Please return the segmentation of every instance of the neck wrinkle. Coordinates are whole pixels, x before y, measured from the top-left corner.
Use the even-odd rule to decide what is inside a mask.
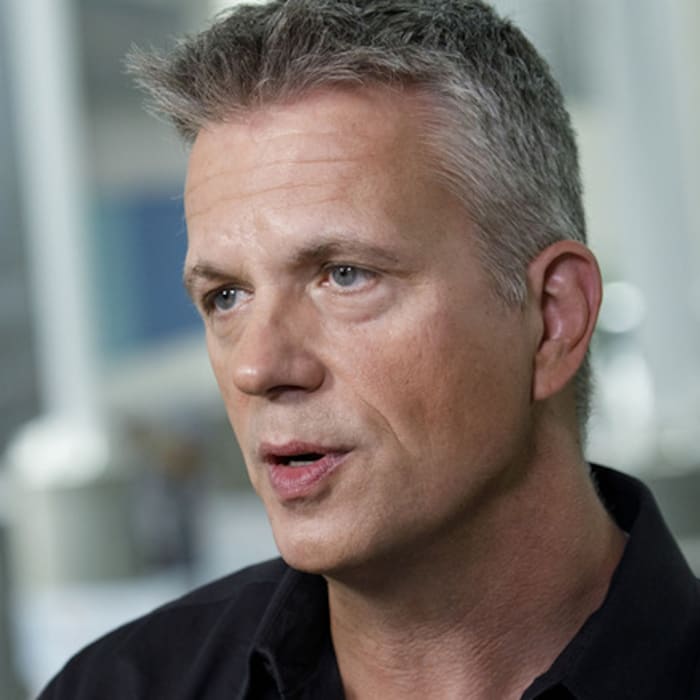
[[[411,697],[442,697],[436,690],[445,685],[445,697],[499,698],[518,697],[536,676],[543,674],[590,615],[602,604],[625,543],[624,535],[615,526],[596,495],[585,464],[563,467],[548,463],[539,474],[533,471],[508,494],[487,510],[463,532],[456,532],[425,550],[400,557],[369,577],[356,570],[349,577],[328,578],[332,636],[347,697]]]

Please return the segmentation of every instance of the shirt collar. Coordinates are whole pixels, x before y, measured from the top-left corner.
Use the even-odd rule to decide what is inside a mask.
[[[547,672],[535,682],[523,698],[538,698],[543,690],[561,685],[578,700],[594,700],[600,698],[633,698],[637,700],[684,696],[696,664],[699,645],[700,591],[698,584],[668,529],[649,490],[636,479],[602,467],[594,466],[592,473],[602,499],[611,515],[629,537],[623,556],[614,574],[604,603],[589,619]]]
[[[593,467],[592,474],[602,499],[611,515],[629,537],[623,556],[614,574],[604,603],[588,620],[546,673],[537,679],[523,696],[524,700],[548,697],[572,697],[578,700],[598,700],[602,698],[631,698],[642,700],[676,696],[689,682],[700,644],[697,621],[700,617],[700,588],[666,526],[650,491],[636,479],[602,467]],[[269,682],[273,680],[279,697],[342,697],[342,686],[330,636],[327,586],[324,578],[289,569],[284,574],[257,629],[251,654],[250,669],[262,666]]]
[[[331,639],[328,603],[327,584],[323,577],[300,572],[290,568],[284,574],[255,633],[250,662],[252,684],[255,674],[252,669],[261,665],[267,675],[273,679],[279,697],[337,698],[342,696],[342,687]],[[262,697],[262,693],[253,692],[251,696]]]

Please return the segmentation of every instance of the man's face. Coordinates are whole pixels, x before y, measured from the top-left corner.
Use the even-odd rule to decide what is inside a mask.
[[[419,121],[411,116],[415,98],[378,91],[326,91],[288,105],[268,107],[242,120],[213,125],[200,133],[192,150],[186,190],[189,248],[185,270],[192,295],[204,315],[211,362],[253,484],[265,504],[280,552],[292,566],[329,573],[419,550],[466,527],[505,486],[521,462],[528,437],[533,334],[523,310],[507,310],[497,301],[476,257],[470,224],[463,209],[422,164]]]

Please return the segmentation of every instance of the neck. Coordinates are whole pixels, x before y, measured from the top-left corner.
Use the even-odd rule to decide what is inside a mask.
[[[624,546],[624,537],[608,516],[596,494],[585,465],[539,460],[540,466],[529,470],[527,476],[464,526],[424,548],[369,568],[328,579],[332,636],[347,698],[452,697],[477,699],[519,697],[532,680],[547,669],[593,611],[601,605]]]

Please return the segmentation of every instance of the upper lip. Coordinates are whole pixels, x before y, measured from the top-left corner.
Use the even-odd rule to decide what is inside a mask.
[[[344,453],[349,451],[348,448],[335,445],[327,445],[303,441],[295,440],[279,444],[267,443],[262,443],[259,449],[259,453],[263,462],[269,464],[276,464],[283,463],[286,458],[307,454],[316,454],[320,455]]]

